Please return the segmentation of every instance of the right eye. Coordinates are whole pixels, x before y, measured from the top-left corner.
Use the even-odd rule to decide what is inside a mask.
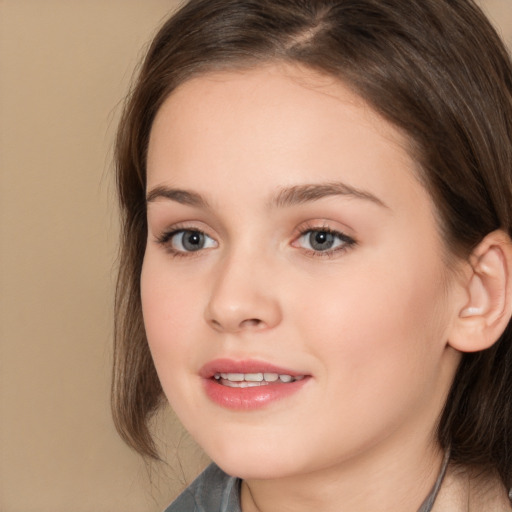
[[[196,252],[205,249],[211,248],[217,246],[217,242],[203,232],[196,230],[180,230],[169,234],[166,238],[167,238],[166,244],[170,247],[171,250],[180,253]]]

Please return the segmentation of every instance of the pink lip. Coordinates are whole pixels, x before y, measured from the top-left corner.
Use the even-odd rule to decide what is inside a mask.
[[[272,402],[283,399],[299,391],[311,377],[293,370],[283,368],[264,362],[251,360],[243,361],[236,361],[228,359],[218,359],[208,363],[202,367],[199,373],[201,377],[206,395],[215,403],[225,408],[233,410],[253,410],[262,408]],[[287,383],[278,382],[260,386],[245,388],[235,388],[224,386],[214,379],[215,373],[275,373],[294,377],[305,375],[304,379]]]
[[[208,363],[201,368],[199,372],[199,375],[204,378],[211,378],[217,373],[275,373],[283,375],[299,376],[304,374],[293,370],[280,367],[264,362],[252,360],[247,360],[237,361],[229,359],[217,359]]]

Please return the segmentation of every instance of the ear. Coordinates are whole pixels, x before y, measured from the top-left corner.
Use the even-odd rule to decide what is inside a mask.
[[[500,337],[510,321],[512,314],[512,242],[509,236],[502,230],[498,230],[487,235],[472,253],[469,259],[469,268],[464,278],[463,286],[465,290],[465,303],[460,307],[454,327],[451,331],[448,342],[450,346],[462,352],[474,352],[484,350],[492,346]]]

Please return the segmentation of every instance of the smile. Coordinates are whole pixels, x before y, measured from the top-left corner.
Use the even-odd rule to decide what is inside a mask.
[[[289,383],[301,380],[305,378],[305,375],[294,376],[285,374],[271,373],[216,373],[213,378],[219,383],[225,386],[236,388],[258,387],[275,383]]]
[[[231,410],[246,411],[264,408],[273,402],[279,401],[291,396],[300,391],[311,379],[310,375],[289,369],[281,368],[265,362],[251,360],[241,361],[236,361],[229,359],[218,359],[206,364],[200,371],[204,391],[209,400],[222,407]]]

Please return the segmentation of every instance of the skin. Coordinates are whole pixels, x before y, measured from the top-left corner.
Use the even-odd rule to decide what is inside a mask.
[[[281,511],[291,510],[416,511],[435,481],[442,456],[435,442],[435,427],[461,355],[449,345],[450,334],[465,298],[446,259],[431,199],[417,178],[416,164],[407,151],[407,140],[343,84],[306,69],[276,64],[250,70],[202,75],[183,84],[165,102],[154,121],[148,152],[148,195],[163,188],[185,190],[201,196],[204,204],[190,204],[154,193],[148,202],[148,239],[141,280],[143,312],[148,341],[164,391],[182,423],[215,462],[227,472],[243,478],[242,510]],[[206,396],[198,373],[203,365],[216,358],[261,360],[311,376],[297,393],[254,411],[233,411],[219,406]],[[342,182],[363,194],[335,194],[284,205],[275,198],[291,187]],[[337,238],[335,251],[313,251],[306,231],[327,229],[349,236],[354,244]],[[165,238],[166,233],[182,229],[206,233],[204,249],[184,252],[179,235]]]

